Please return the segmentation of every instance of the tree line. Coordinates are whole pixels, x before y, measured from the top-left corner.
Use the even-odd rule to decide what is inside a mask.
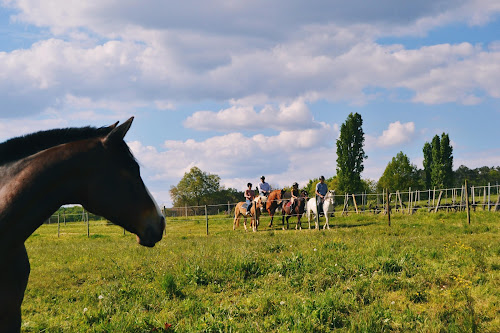
[[[335,189],[337,194],[350,193],[369,193],[382,192],[382,188],[393,192],[406,189],[421,190],[435,188],[442,188],[461,187],[466,179],[471,186],[500,183],[500,167],[483,167],[472,169],[462,165],[453,171],[453,151],[448,134],[435,135],[431,141],[425,143],[422,149],[423,155],[423,168],[419,169],[416,165],[412,164],[408,156],[401,151],[388,163],[382,175],[378,181],[362,179],[361,174],[364,169],[364,160],[368,158],[364,151],[364,134],[362,126],[363,122],[361,115],[357,113],[350,113],[340,128],[340,135],[336,142],[337,161],[336,174],[325,180],[329,189]],[[226,188],[220,185],[220,179],[218,175],[207,173],[194,166],[185,174],[177,185],[171,187],[170,191],[174,207],[209,205],[228,202],[232,203],[242,201],[243,192],[232,188]],[[310,179],[302,189],[307,191],[312,196],[319,179]]]

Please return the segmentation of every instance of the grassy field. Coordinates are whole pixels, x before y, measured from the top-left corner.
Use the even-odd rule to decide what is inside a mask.
[[[232,220],[210,217],[210,235],[206,237],[204,217],[188,222],[168,219],[166,237],[153,250],[136,245],[134,236],[104,222],[91,224],[91,237],[87,238],[85,225],[77,223],[61,227],[61,236],[57,238],[57,225],[43,225],[26,243],[32,266],[32,271],[23,306],[23,332],[324,332],[334,330],[349,332],[415,331],[430,332],[500,332],[500,213],[474,212],[470,226],[466,224],[466,213],[439,213],[434,214],[420,213],[411,216],[394,214],[389,228],[385,216],[355,215],[333,219],[334,228],[328,231],[267,229],[268,219],[264,216],[259,233],[244,232],[242,227],[232,232]]]

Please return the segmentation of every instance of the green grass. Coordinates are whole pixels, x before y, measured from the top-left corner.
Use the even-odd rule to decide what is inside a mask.
[[[91,237],[87,238],[85,224],[70,224],[61,227],[61,236],[57,238],[57,225],[43,225],[26,243],[32,266],[32,270],[23,306],[23,332],[163,332],[166,323],[173,325],[168,331],[183,332],[325,332],[333,330],[349,332],[413,331],[430,332],[500,332],[500,213],[478,212],[473,214],[471,225],[465,224],[466,214],[439,212],[435,214],[418,213],[413,216],[393,214],[391,228],[383,215],[352,215],[333,219],[334,228],[327,231],[305,230],[281,230],[281,223],[273,230],[267,229],[268,219],[264,216],[259,233],[244,232],[242,226],[232,232],[232,219],[210,217],[210,233],[207,237],[204,217],[185,221],[168,219],[166,237],[153,250],[139,246],[132,234],[123,235],[123,229],[104,223],[91,223]]]

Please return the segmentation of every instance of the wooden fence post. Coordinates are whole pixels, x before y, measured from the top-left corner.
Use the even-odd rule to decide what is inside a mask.
[[[352,194],[353,201],[355,208],[357,214],[359,214],[359,213],[356,200],[355,195],[356,194]]]
[[[388,224],[389,228],[391,226],[390,211],[389,197],[388,193],[388,189],[384,190],[386,191],[386,202],[387,206],[386,207],[388,219]]]
[[[468,191],[467,180],[465,180],[465,198],[467,214],[467,221],[470,226],[470,211],[469,200]]]
[[[494,209],[495,212],[498,211],[500,203],[500,195],[498,195],[496,203]]]
[[[205,205],[205,210],[206,226],[206,233],[208,236],[209,232],[208,216],[207,208],[207,205]]]
[[[412,204],[411,195],[412,195],[411,191],[411,187],[409,187],[408,198],[408,214],[410,214],[411,204]]]
[[[443,192],[441,189],[437,202],[437,204],[436,204],[434,212],[436,213],[438,210],[442,196]]]
[[[166,206],[163,207],[164,223],[165,221],[164,235],[166,235],[166,231],[167,219],[167,210]]]
[[[57,228],[58,235],[58,239],[60,236],[60,217],[58,213],[57,217],[58,215],[58,220],[57,218],[58,224],[58,230]]]
[[[88,213],[84,213],[85,218],[87,225],[87,237],[90,237],[90,229],[89,222]]]
[[[491,184],[489,181],[488,186],[488,211],[492,210],[491,209],[490,205],[491,199]]]

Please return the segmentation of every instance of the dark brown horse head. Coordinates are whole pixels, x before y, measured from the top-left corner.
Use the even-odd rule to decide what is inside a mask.
[[[150,247],[154,246],[156,242],[160,241],[165,227],[164,217],[158,207],[141,178],[139,166],[123,139],[131,125],[133,118],[118,126],[114,125],[110,133],[100,139],[95,149],[93,149],[94,161],[86,176],[86,187],[86,193],[82,194],[81,204],[89,211],[102,216],[114,223],[137,235],[139,244]]]

